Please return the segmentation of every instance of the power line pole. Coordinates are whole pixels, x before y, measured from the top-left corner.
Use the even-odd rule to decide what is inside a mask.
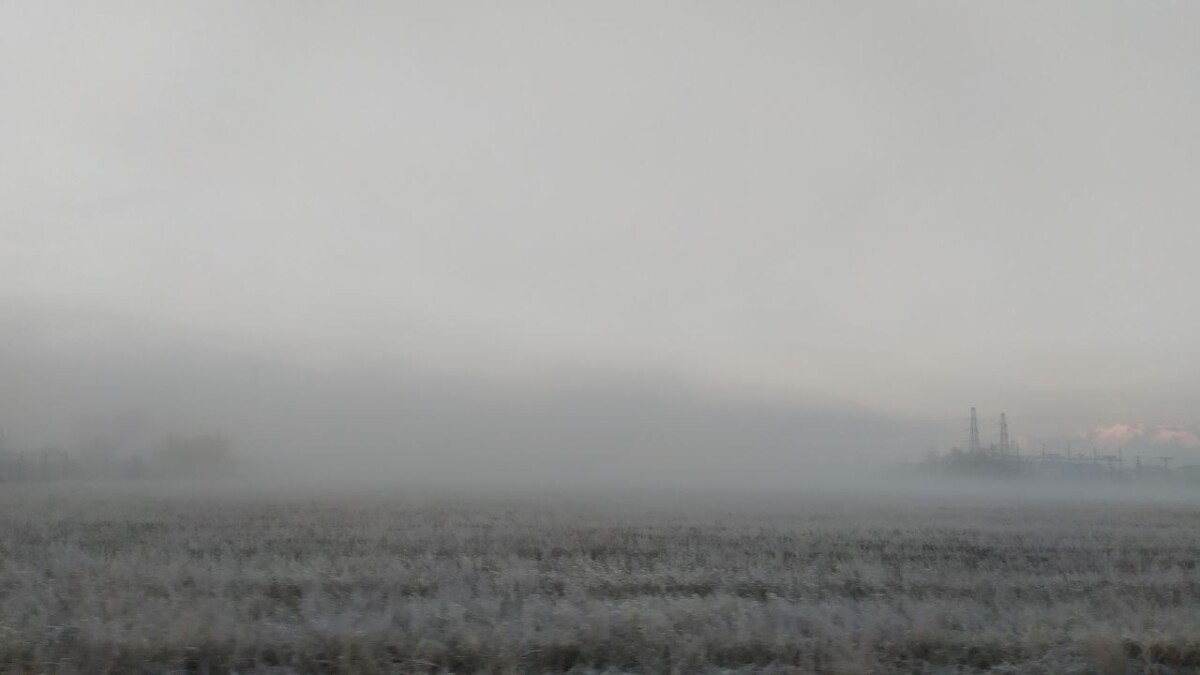
[[[976,410],[975,406],[970,409],[970,428],[969,451],[972,453],[978,453],[981,448]]]

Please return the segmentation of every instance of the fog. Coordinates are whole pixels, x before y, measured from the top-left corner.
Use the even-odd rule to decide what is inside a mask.
[[[0,8],[0,431],[12,448],[81,451],[98,444],[143,457],[171,434],[221,433],[230,438],[242,471],[283,481],[360,480],[492,486],[716,487],[771,490],[889,483],[875,477],[964,442],[968,407],[984,413],[984,441],[993,443],[1004,410],[1022,447],[1170,455],[1178,465],[1200,462],[1200,321],[1192,310],[1198,223],[1200,48],[1193,35],[1200,8],[1187,3],[921,4],[693,5],[515,3],[494,10],[432,3],[183,3],[70,8],[38,3]]]
[[[100,438],[143,455],[174,430],[220,430],[235,439],[240,458],[256,478],[393,480],[405,484],[430,480],[476,486],[489,483],[530,486],[538,484],[672,486],[712,484],[782,486],[816,472],[902,457],[929,436],[919,424],[880,417],[863,410],[706,387],[669,374],[645,372],[560,372],[515,380],[414,367],[364,368],[300,366],[260,355],[220,351],[180,336],[174,339],[143,327],[115,327],[109,320],[50,326],[43,315],[37,338],[7,336],[4,353],[13,355],[0,373],[7,385],[0,403],[10,414],[10,440],[32,447],[49,442],[69,449]]]

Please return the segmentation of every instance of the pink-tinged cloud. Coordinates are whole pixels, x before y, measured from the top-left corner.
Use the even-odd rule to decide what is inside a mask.
[[[1102,426],[1081,434],[1099,447],[1112,448],[1131,447],[1152,445],[1200,448],[1200,433],[1195,429],[1180,425],[1149,426],[1139,423],[1115,423],[1106,426]]]
[[[1116,423],[1106,426],[1098,427],[1086,435],[1096,444],[1105,447],[1115,447],[1133,444],[1144,437],[1146,428],[1141,424]]]
[[[1192,448],[1200,448],[1200,434],[1192,430],[1177,426],[1160,428],[1151,436],[1153,443],[1161,445],[1171,445]]]

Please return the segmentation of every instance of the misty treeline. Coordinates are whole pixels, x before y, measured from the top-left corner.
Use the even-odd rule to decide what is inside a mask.
[[[376,478],[505,484],[584,482],[590,485],[668,484],[789,485],[806,476],[848,467],[856,470],[915,455],[930,431],[922,423],[893,419],[851,406],[840,406],[750,388],[731,391],[665,371],[572,369],[481,374],[406,362],[394,364],[317,363],[219,348],[193,335],[115,319],[88,320],[49,311],[12,321],[16,328],[0,331],[0,349],[12,358],[0,359],[0,426],[29,462],[41,447],[59,447],[81,460],[95,454],[81,447],[96,438],[116,442],[123,457],[139,455],[148,463],[163,437],[219,429],[235,442],[239,475],[328,480]]]
[[[111,440],[91,439],[69,450],[60,446],[46,445],[33,449],[23,448],[11,442],[0,429],[0,482],[104,479],[183,478],[222,477],[231,475],[235,464],[233,445],[228,437],[220,433],[206,433],[186,435],[170,435],[140,452],[131,452]]]

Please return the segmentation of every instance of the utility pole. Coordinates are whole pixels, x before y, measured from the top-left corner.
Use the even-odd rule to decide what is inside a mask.
[[[981,449],[977,416],[975,407],[971,407],[970,414],[970,427],[969,450],[972,454],[978,453]]]

